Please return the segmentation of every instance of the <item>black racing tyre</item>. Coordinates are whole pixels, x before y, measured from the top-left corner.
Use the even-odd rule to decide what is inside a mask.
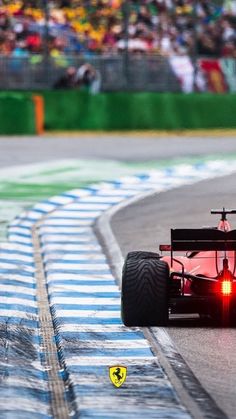
[[[149,258],[138,259],[135,257],[127,257],[123,268],[122,283],[121,310],[123,323],[128,327],[137,326],[143,327],[146,326],[165,326],[168,322],[168,299],[169,277],[169,267],[167,263],[157,258]]]
[[[161,256],[157,253],[148,251],[132,251],[128,253],[126,259],[132,258],[139,259],[151,259],[149,258],[157,259],[155,258],[159,259],[160,257]]]

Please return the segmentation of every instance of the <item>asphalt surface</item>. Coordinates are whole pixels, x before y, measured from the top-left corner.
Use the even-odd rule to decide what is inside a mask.
[[[151,132],[150,133],[90,134],[81,134],[47,135],[40,137],[0,137],[0,168],[10,166],[38,162],[71,158],[113,159],[123,161],[136,161],[138,162],[162,159],[162,160],[189,156],[193,157],[196,156],[229,153],[236,153],[236,135],[226,136],[212,135],[208,132],[193,136],[181,133],[177,135],[158,134]]]
[[[112,228],[124,255],[130,250],[148,250],[157,251],[160,243],[170,243],[169,232],[170,228],[209,226],[217,225],[218,218],[209,214],[210,208],[236,207],[236,174],[219,179],[200,182],[194,185],[178,188],[168,192],[157,194],[119,211],[112,219]],[[199,320],[194,319],[171,321],[168,332],[187,363],[205,388],[230,418],[236,418],[236,359],[235,355],[236,341],[236,328],[215,328],[206,324],[201,324]],[[232,224],[236,229],[236,217],[231,216]]]
[[[107,135],[99,134],[46,136],[42,137],[0,138],[0,168],[30,163],[71,158],[113,159],[123,161],[139,161],[162,160],[192,156],[219,155],[236,153],[236,136],[219,137],[213,135],[190,137],[180,135],[170,136],[151,134],[124,134]],[[124,254],[129,250],[142,249],[157,250],[159,242],[169,242],[169,228],[174,227],[196,227],[200,225],[215,225],[218,218],[208,215],[211,207],[236,207],[236,175],[220,179],[208,181],[162,193],[123,210],[116,215],[112,223],[114,231]],[[181,320],[170,327],[168,331],[183,356],[203,385],[215,399],[221,408],[232,418],[236,418],[236,359],[235,355],[236,341],[236,329],[216,329],[209,327],[203,327],[195,320]]]

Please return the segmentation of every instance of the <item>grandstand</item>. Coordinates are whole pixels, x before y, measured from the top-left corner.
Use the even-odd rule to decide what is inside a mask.
[[[43,53],[45,38],[45,26],[47,26],[47,41],[49,52],[52,57],[74,54],[117,54],[125,48],[124,23],[124,4],[128,5],[129,11],[129,23],[128,27],[129,39],[129,48],[132,52],[151,53],[167,55],[176,54],[194,54],[196,48],[198,54],[216,57],[236,57],[236,1],[226,1],[222,4],[201,0],[197,1],[185,0],[133,0],[127,1],[122,4],[122,0],[57,0],[45,2],[38,0],[13,1],[1,0],[0,5],[0,55],[26,56]]]
[[[232,90],[234,85],[231,80],[235,72],[236,44],[236,0],[227,0],[223,2],[202,0],[123,0],[35,0],[15,1],[0,0],[0,88],[38,88],[52,86],[69,66],[79,66],[87,61],[94,65],[102,75],[102,90],[117,90],[130,88],[136,90],[178,91],[183,90],[187,92],[194,89],[197,67],[205,71],[209,71],[209,63],[197,63],[197,57],[206,57],[215,60],[213,70],[217,76],[218,91]],[[206,89],[206,84],[199,80],[197,89],[202,90]],[[184,68],[184,80],[180,80]],[[226,82],[222,77],[231,79]],[[219,64],[219,58],[223,61]]]

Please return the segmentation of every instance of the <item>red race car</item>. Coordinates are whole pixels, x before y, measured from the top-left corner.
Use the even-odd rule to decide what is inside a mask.
[[[230,225],[227,219],[227,214],[236,214],[236,210],[222,209],[224,210],[212,210],[211,214],[220,214],[221,218],[218,227],[195,229],[171,229],[171,245],[160,245],[160,252],[166,251],[170,252],[170,256],[162,256],[153,252],[138,251],[128,253],[123,267],[122,284],[122,320],[126,326],[164,326],[168,324],[169,313],[195,313],[215,319],[218,323],[227,324],[236,318],[236,230],[231,230]],[[175,251],[181,254],[175,256]]]

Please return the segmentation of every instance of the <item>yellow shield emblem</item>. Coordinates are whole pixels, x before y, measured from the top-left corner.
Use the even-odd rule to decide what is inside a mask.
[[[109,368],[109,373],[110,379],[114,386],[119,387],[125,382],[127,375],[127,368],[122,366],[114,366]]]

